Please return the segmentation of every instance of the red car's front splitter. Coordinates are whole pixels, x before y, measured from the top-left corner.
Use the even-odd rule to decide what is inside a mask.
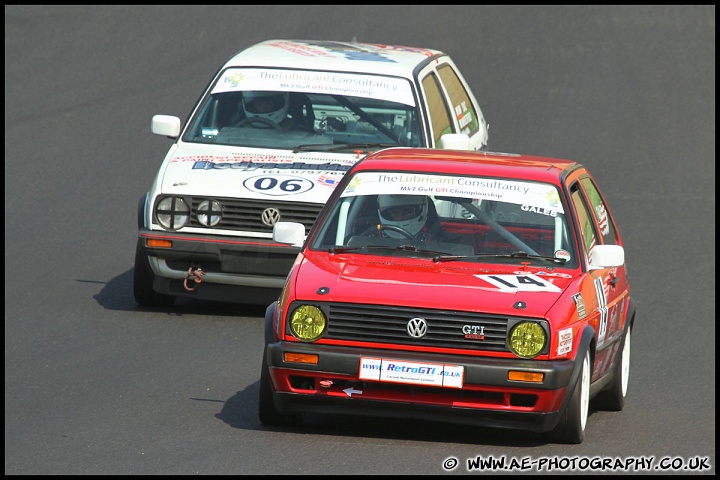
[[[501,428],[509,428],[540,432],[551,430],[559,420],[559,412],[565,393],[565,388],[546,390],[519,388],[505,388],[466,384],[462,389],[362,381],[351,375],[330,374],[283,368],[269,368],[274,388],[275,407],[283,413],[310,412],[333,414],[366,415],[405,418],[421,418],[429,420]]]

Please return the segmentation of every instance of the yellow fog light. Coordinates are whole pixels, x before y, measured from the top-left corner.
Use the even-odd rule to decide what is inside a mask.
[[[541,352],[546,344],[547,338],[545,331],[537,322],[521,322],[514,326],[510,334],[510,347],[513,353],[519,357],[524,358],[533,358]]]
[[[300,340],[309,342],[314,341],[321,337],[325,330],[327,325],[327,321],[323,312],[317,307],[310,305],[305,305],[299,307],[293,311],[290,317],[290,328],[294,336]]]

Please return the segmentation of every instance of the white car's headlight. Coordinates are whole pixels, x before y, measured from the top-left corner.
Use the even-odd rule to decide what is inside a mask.
[[[209,227],[217,225],[220,221],[222,217],[222,206],[218,201],[212,200],[205,200],[200,203],[197,208],[196,215],[197,221],[204,226],[208,226]]]
[[[164,228],[168,230],[177,230],[187,225],[190,220],[190,208],[183,198],[170,196],[162,199],[157,203],[156,210],[156,218],[159,224]]]

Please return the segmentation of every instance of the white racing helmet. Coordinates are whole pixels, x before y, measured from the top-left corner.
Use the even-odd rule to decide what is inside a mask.
[[[269,91],[249,91],[244,93],[243,98],[243,109],[247,118],[256,117],[260,117],[268,119],[276,123],[279,123],[286,118],[289,107],[289,96],[287,92]]]
[[[400,227],[412,235],[417,235],[425,224],[428,214],[428,201],[426,196],[422,195],[401,195],[391,194],[391,195],[378,195],[378,211],[381,223],[385,225]],[[388,230],[386,235],[396,238],[404,238],[402,234]]]

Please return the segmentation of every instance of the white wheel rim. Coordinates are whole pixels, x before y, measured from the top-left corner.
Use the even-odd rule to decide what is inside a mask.
[[[626,396],[629,378],[630,362],[630,351],[631,347],[630,334],[630,330],[627,331],[623,349],[621,371],[622,379],[621,377],[622,395],[624,397]]]
[[[588,416],[589,404],[590,376],[590,356],[588,352],[584,358],[582,372],[581,371],[580,398],[580,417],[581,430],[584,431],[585,429]]]

